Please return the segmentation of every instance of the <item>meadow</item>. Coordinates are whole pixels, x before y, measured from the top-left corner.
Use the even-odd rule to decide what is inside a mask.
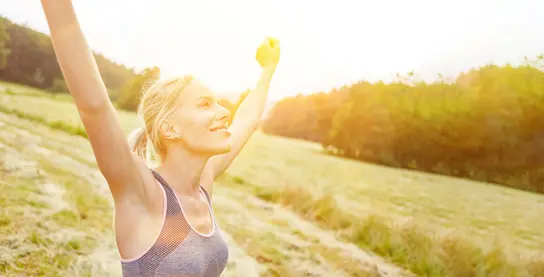
[[[319,144],[272,136],[256,132],[240,155],[224,175],[218,180],[214,208],[231,246],[233,255],[225,276],[527,276],[544,276],[544,221],[540,216],[544,211],[544,195],[495,185],[415,171],[390,168],[332,156],[323,152]],[[0,133],[2,208],[0,220],[0,274],[19,277],[22,273],[35,276],[63,275],[92,276],[116,276],[118,270],[111,227],[111,201],[97,168],[73,103],[67,95],[54,96],[46,92],[7,83],[0,83]],[[127,134],[139,125],[132,113],[119,111],[119,117]]]

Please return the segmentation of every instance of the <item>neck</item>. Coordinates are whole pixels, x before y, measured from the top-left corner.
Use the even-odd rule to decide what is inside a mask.
[[[156,170],[168,183],[176,192],[188,195],[193,195],[198,196],[201,176],[207,162],[210,157],[207,155],[200,155],[189,151],[183,148],[173,148],[168,150],[168,154],[164,158],[162,163]]]

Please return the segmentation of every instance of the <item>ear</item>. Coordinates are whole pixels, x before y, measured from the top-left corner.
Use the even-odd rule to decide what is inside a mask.
[[[172,140],[178,140],[182,137],[181,136],[180,132],[176,130],[175,126],[171,125],[169,122],[165,122],[161,124],[160,129],[161,132],[165,138]]]

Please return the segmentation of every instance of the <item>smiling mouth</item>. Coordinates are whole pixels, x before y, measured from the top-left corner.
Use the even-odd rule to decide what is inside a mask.
[[[215,127],[211,129],[209,130],[213,132],[222,131],[228,131],[228,127],[227,124],[223,124],[225,125],[222,125]]]

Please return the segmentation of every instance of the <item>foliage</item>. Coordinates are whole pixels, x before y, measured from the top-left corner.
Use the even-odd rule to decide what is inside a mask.
[[[7,31],[6,30],[6,25],[4,21],[0,17],[0,69],[4,69],[6,67],[7,63],[7,58],[11,52],[9,48],[8,49],[7,44],[9,41],[9,35]]]
[[[279,101],[264,122],[263,131],[267,133],[319,142],[333,154],[395,167],[409,168],[484,181],[535,191],[544,192],[544,172],[541,168],[544,161],[540,154],[544,149],[544,73],[541,69],[542,55],[534,61],[529,61],[518,67],[489,65],[460,74],[453,82],[440,81],[432,83],[414,82],[410,77],[388,84],[382,82],[372,83],[362,81],[329,93],[322,92],[305,96],[299,95]]]
[[[4,17],[0,17],[0,80],[18,83],[38,88],[47,89],[57,92],[61,85],[63,81],[62,73],[58,64],[52,44],[49,36],[22,25],[16,24]],[[133,78],[135,74],[133,70],[112,61],[98,53],[94,53],[101,76],[110,92],[110,96],[113,100],[117,97],[116,92],[122,88]]]
[[[151,68],[146,68],[131,81],[122,91],[117,102],[118,107],[123,109],[132,111],[136,111],[138,107],[141,94],[145,87],[152,83],[156,81],[160,78],[160,69],[157,67],[153,67]]]

